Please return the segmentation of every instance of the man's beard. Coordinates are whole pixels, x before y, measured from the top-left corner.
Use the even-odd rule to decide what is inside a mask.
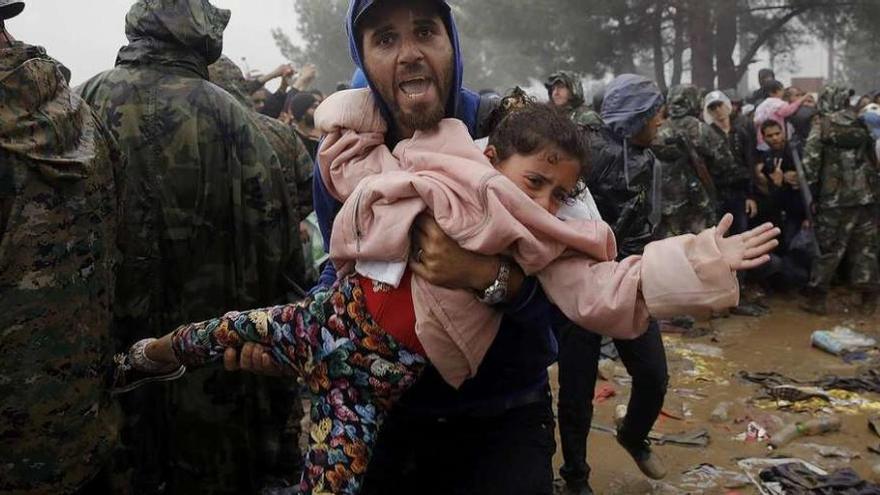
[[[399,108],[395,107],[393,110],[393,116],[398,125],[406,129],[410,129],[414,131],[424,131],[436,127],[445,116],[445,102],[439,102],[439,103],[423,110],[419,109],[413,113],[405,113]]]

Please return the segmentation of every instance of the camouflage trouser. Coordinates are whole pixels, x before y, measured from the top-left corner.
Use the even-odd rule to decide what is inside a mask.
[[[186,380],[176,381],[168,392],[170,470],[168,494],[223,494],[258,493],[269,478],[282,478],[293,485],[299,480],[302,464],[302,455],[298,448],[299,422],[304,414],[294,381],[284,378],[263,377],[245,373],[229,373],[218,367],[188,371]]]
[[[821,253],[813,264],[809,286],[813,289],[824,292],[828,290],[836,272],[845,257],[848,261],[849,284],[863,290],[876,290],[878,283],[878,250],[880,250],[880,234],[877,223],[878,208],[875,204],[866,206],[835,208],[821,210],[816,217],[816,226],[815,230]]]

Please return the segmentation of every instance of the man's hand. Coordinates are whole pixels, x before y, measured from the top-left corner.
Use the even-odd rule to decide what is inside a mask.
[[[746,214],[750,218],[755,218],[758,214],[758,206],[756,201],[752,199],[747,199],[745,205]]]
[[[465,289],[480,292],[492,285],[499,273],[501,258],[467,251],[446,235],[433,218],[427,215],[422,215],[417,219],[413,229],[412,238],[413,252],[410,258],[409,265],[413,272],[432,284],[451,289]],[[510,278],[508,282],[508,299],[518,293],[524,278],[522,271],[514,263],[511,267]]]
[[[295,70],[291,64],[282,64],[270,73],[265,75],[258,78],[259,81],[264,84],[270,81],[280,77],[284,77],[288,78],[295,74]]]
[[[256,343],[248,342],[243,345],[240,354],[234,348],[227,348],[224,354],[224,366],[227,371],[236,371],[241,370],[267,376],[273,376],[277,377],[295,374],[291,371],[287,372],[273,361],[266,348]]]
[[[800,185],[798,180],[799,176],[797,171],[784,172],[784,182],[790,186],[793,190],[799,190]]]
[[[317,69],[315,65],[311,64],[307,64],[302,68],[296,81],[294,82],[293,87],[301,91],[306,90],[314,81],[317,76]]]
[[[778,159],[774,159],[774,170],[770,175],[770,179],[775,187],[782,187],[784,180],[784,174],[781,167],[782,167],[783,160],[780,158],[776,158]]]

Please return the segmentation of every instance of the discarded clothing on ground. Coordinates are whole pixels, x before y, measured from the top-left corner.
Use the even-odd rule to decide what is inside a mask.
[[[880,486],[861,479],[857,473],[849,468],[844,468],[827,475],[819,475],[799,463],[791,463],[763,469],[760,474],[760,479],[765,482],[777,482],[782,486],[786,494],[799,495],[880,495]]]
[[[799,380],[774,372],[753,372],[741,371],[738,376],[748,381],[760,384],[768,388],[784,385],[793,384],[816,386],[826,390],[835,389],[856,392],[867,392],[880,393],[880,370],[874,369],[866,369],[851,377],[841,377],[833,375],[828,375],[816,380]]]

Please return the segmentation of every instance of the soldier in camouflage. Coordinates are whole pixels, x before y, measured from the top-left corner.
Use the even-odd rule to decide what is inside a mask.
[[[873,313],[878,286],[878,264],[877,255],[880,244],[877,222],[880,194],[877,163],[873,153],[873,141],[870,133],[849,103],[853,91],[834,85],[824,88],[819,100],[820,117],[812,126],[805,148],[803,163],[808,184],[813,192],[816,226],[815,230],[821,254],[813,263],[809,285],[811,294],[808,302],[801,307],[808,311],[821,314],[827,313],[827,294],[835,274],[845,256],[850,261],[849,281],[862,292],[864,312]]]
[[[116,317],[126,346],[142,338],[164,334],[181,323],[200,320],[236,307],[261,307],[285,302],[302,270],[297,216],[276,154],[247,109],[209,80],[208,66],[221,56],[223,33],[231,14],[203,0],[138,0],[125,18],[129,43],[118,52],[116,68],[93,77],[79,89],[113,133],[128,159],[125,223],[132,231],[123,246],[123,261],[117,285]],[[127,417],[123,437],[137,492],[198,493],[255,493],[274,460],[258,456],[266,442],[276,442],[287,421],[273,416],[266,382],[275,378],[231,374],[219,369],[207,369],[169,387],[152,387],[124,397]]]
[[[587,105],[582,82],[579,76],[572,72],[563,70],[551,74],[545,82],[545,86],[548,92],[548,97],[555,106],[568,114],[572,121],[581,126],[594,127],[600,127],[602,123],[598,113]]]
[[[668,96],[668,118],[659,131],[652,148],[660,163],[659,169],[661,177],[662,217],[655,234],[658,239],[689,233],[697,233],[713,225],[716,221],[716,198],[712,189],[702,182],[696,171],[693,151],[703,161],[714,179],[716,174],[711,172],[729,169],[733,160],[725,141],[696,117],[702,112],[699,89],[691,85],[679,85],[670,88]]]
[[[61,66],[40,48],[15,41],[4,29],[2,21],[20,13],[25,3],[0,0],[0,241],[0,309],[7,323],[0,331],[0,492],[22,494],[120,492],[103,482],[107,479],[101,473],[118,438],[119,408],[110,400],[106,379],[112,356],[111,332],[121,188],[124,163],[109,134],[82,99],[70,91]]]
[[[278,156],[291,198],[296,206],[298,222],[304,219],[312,212],[312,180],[314,165],[307,149],[293,128],[277,120],[254,111],[252,115],[260,129],[272,146]],[[248,93],[254,82],[246,79],[241,70],[232,60],[222,55],[219,60],[209,66],[210,81],[228,92],[245,107],[253,109]]]

